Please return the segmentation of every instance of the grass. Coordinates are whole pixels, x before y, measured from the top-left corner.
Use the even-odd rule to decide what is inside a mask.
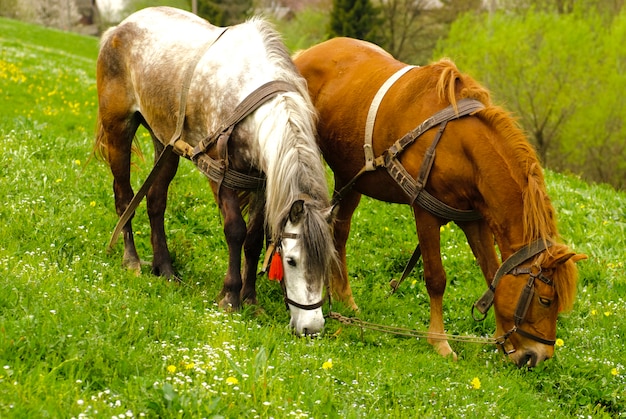
[[[258,285],[262,312],[248,308],[234,315],[219,311],[215,301],[226,267],[227,253],[217,209],[203,178],[190,164],[183,163],[171,189],[166,225],[176,267],[184,282],[173,285],[144,271],[139,277],[121,269],[121,244],[110,255],[104,249],[116,221],[108,167],[90,160],[96,111],[95,74],[97,40],[0,19],[0,194],[3,198],[0,228],[0,417],[166,417],[332,417],[555,417],[626,417],[626,359],[623,338],[626,334],[626,274],[626,195],[604,186],[587,185],[576,177],[547,172],[548,187],[559,217],[563,240],[591,257],[580,264],[579,296],[573,311],[560,317],[555,357],[532,370],[518,370],[491,346],[454,342],[458,363],[437,356],[426,342],[355,329],[329,321],[325,336],[317,339],[296,339],[287,330],[288,317],[278,285],[262,279]],[[393,297],[386,298],[390,278],[397,278],[414,247],[415,233],[409,208],[365,199],[356,213],[348,257],[354,292],[364,320],[425,330],[428,317],[428,300],[418,269]],[[450,333],[491,337],[495,329],[492,313],[484,323],[475,323],[468,312],[472,302],[484,291],[484,281],[458,228],[450,223],[442,232],[449,283],[445,301],[446,326]],[[143,203],[135,220],[140,255],[149,260],[149,228]],[[137,185],[146,177],[150,163],[139,161],[133,175]],[[138,135],[145,152],[152,149],[145,133]]]

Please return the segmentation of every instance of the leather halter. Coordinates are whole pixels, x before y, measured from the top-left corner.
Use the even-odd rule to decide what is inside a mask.
[[[508,258],[504,262],[497,271],[492,282],[481,298],[475,302],[472,308],[472,317],[477,321],[483,321],[486,317],[488,310],[493,304],[496,288],[503,276],[508,274],[515,275],[529,274],[529,278],[519,297],[514,316],[514,326],[502,336],[496,338],[496,344],[500,346],[505,353],[509,354],[515,351],[515,349],[507,352],[504,348],[504,344],[513,333],[517,333],[527,338],[546,345],[554,346],[556,340],[549,340],[533,334],[520,328],[525,318],[534,294],[534,281],[538,279],[550,286],[554,286],[552,280],[543,274],[541,268],[536,272],[531,268],[520,268],[519,265],[529,259],[541,253],[551,247],[552,243],[539,239],[523,247]],[[475,310],[479,311],[483,316],[478,318],[475,313]]]
[[[319,302],[311,304],[301,304],[289,298],[287,292],[285,281],[284,277],[280,282],[283,293],[283,297],[287,311],[290,305],[303,310],[314,310],[323,306],[326,300],[329,300],[329,306],[331,301],[329,292],[327,292],[327,298],[322,298]],[[274,254],[281,249],[281,242],[277,243],[271,243],[268,247],[264,263],[262,269],[258,275],[261,276],[265,274],[270,261]],[[300,239],[300,234],[282,232],[281,237],[281,241],[286,238],[289,239]]]

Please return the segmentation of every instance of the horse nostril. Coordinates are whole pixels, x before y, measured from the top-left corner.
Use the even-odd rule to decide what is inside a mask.
[[[538,358],[536,353],[532,352],[533,351],[528,351],[521,357],[519,359],[517,363],[518,368],[523,368],[521,367],[527,366],[530,368],[532,368],[536,366]]]

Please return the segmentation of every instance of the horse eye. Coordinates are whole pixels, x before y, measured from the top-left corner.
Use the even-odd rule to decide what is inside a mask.
[[[296,259],[291,258],[287,258],[287,264],[290,266],[295,267],[297,264],[295,260]]]
[[[542,297],[539,297],[539,302],[542,306],[547,307],[549,307],[550,306],[552,302],[550,299]]]

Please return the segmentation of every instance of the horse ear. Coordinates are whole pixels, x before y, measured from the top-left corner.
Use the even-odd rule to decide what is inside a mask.
[[[289,220],[293,225],[297,224],[302,220],[304,211],[304,202],[303,198],[298,200],[294,201],[290,210],[289,215]]]
[[[563,264],[569,260],[571,259],[574,263],[584,259],[587,259],[587,255],[583,254],[577,254],[573,252],[568,252],[555,257],[553,261],[551,261],[550,266],[557,266]]]
[[[333,225],[339,210],[339,204],[335,204],[325,210],[324,212],[324,216],[328,224]]]

